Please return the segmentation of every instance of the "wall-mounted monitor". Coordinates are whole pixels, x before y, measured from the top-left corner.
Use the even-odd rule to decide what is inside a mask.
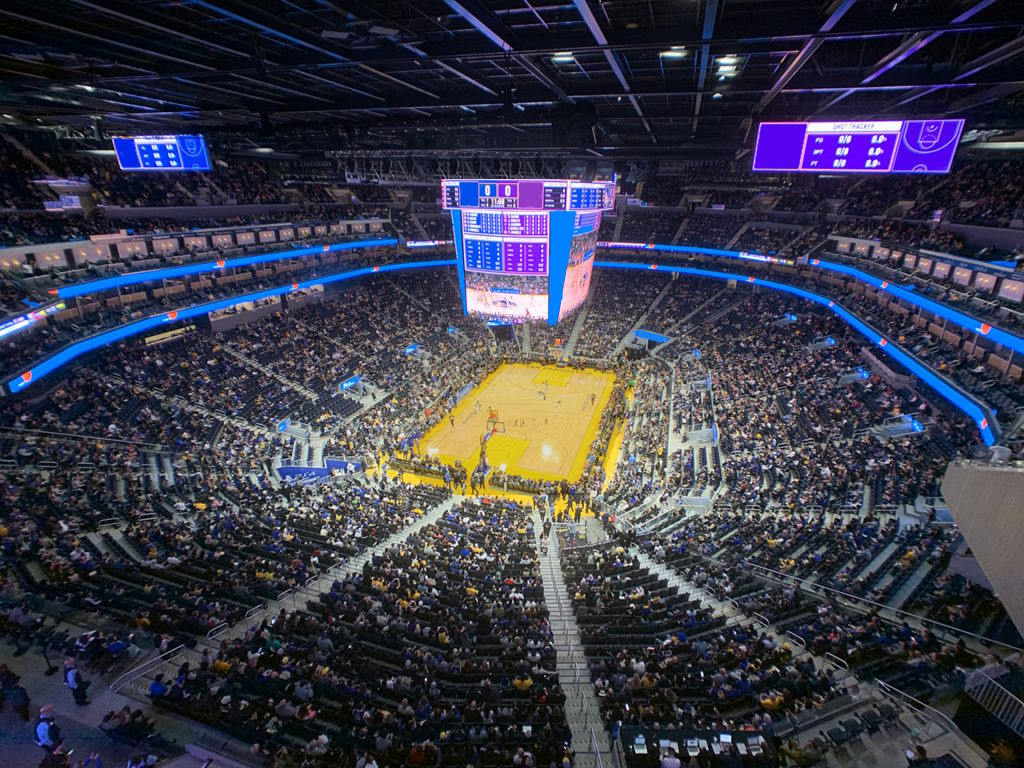
[[[809,122],[766,122],[759,125],[752,166],[753,171],[773,172],[943,174],[949,172],[964,125],[963,119],[927,119],[915,120]]]
[[[211,171],[210,155],[203,135],[160,135],[154,136],[112,137],[113,145],[121,169],[128,171]]]

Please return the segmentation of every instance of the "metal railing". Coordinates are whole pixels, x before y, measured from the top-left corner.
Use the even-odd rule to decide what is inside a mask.
[[[593,753],[594,759],[594,768],[603,768],[603,761],[600,752],[599,744],[594,727],[590,727],[590,747]]]
[[[802,648],[806,649],[807,645],[805,640],[791,631],[787,631],[786,634],[787,639],[797,644]]]
[[[830,652],[826,652],[825,657],[829,662],[845,671],[849,671],[849,664],[841,658]]]
[[[921,615],[901,610],[873,600],[797,577],[791,574],[776,570],[748,561],[734,564],[723,561],[711,556],[693,552],[697,556],[711,561],[729,568],[750,568],[770,574],[767,578],[783,582],[794,582],[812,593],[826,592],[850,602],[869,605],[885,619],[884,613],[891,613],[898,617],[905,617],[917,620],[935,630],[971,638],[987,646],[999,646],[1015,652],[1024,653],[1024,649],[1016,646],[937,621]]]
[[[986,667],[968,672],[964,688],[964,692],[1018,735],[1024,736],[1024,702],[987,673]]]
[[[28,428],[1,426],[0,433],[8,434],[19,434],[51,437],[59,440],[72,441],[80,441],[84,440],[100,442],[107,444],[112,443],[141,447],[155,453],[169,453],[169,449],[162,444],[116,438],[105,435],[95,435],[61,432]]]
[[[142,676],[155,670],[167,663],[172,662],[187,652],[183,643],[154,658],[144,661],[124,673],[111,682],[108,687],[111,692],[117,692],[126,685]]]
[[[880,692],[894,701],[900,706],[908,708],[921,717],[932,720],[957,737],[987,764],[990,756],[960,730],[953,720],[938,710],[890,684],[876,678],[874,682]]]

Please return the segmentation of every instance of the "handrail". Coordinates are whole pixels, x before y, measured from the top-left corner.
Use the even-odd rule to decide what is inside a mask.
[[[786,637],[799,645],[806,650],[807,645],[805,640],[791,631],[786,631]]]
[[[155,659],[149,659],[130,669],[118,677],[108,685],[108,689],[112,692],[116,692],[129,682],[166,663],[186,652],[184,643],[179,645],[165,652]]]
[[[227,622],[223,622],[215,626],[209,630],[206,636],[209,639],[214,639],[227,630],[229,626]]]
[[[1012,730],[1019,735],[1024,735],[1024,702],[1018,697],[986,672],[983,667],[967,673],[964,692]]]
[[[88,440],[106,443],[117,443],[144,447],[148,450],[154,450],[160,453],[169,453],[168,447],[162,444],[116,438],[106,436],[59,432],[48,430],[6,426],[0,426],[0,433],[18,433],[22,434],[51,436],[62,440]]]
[[[190,305],[167,311],[162,311],[110,329],[100,330],[85,337],[76,339],[34,360],[29,367],[19,369],[19,373],[7,380],[5,385],[9,393],[16,393],[85,354],[156,328],[164,328],[169,324],[203,316],[220,309],[251,301],[256,301],[273,296],[283,296],[297,290],[344,281],[376,273],[453,266],[455,259],[431,259],[418,261],[406,261],[359,267],[314,276],[310,279]]]
[[[884,694],[904,705],[909,707],[922,715],[931,717],[940,721],[947,730],[958,737],[974,751],[987,762],[989,758],[988,754],[971,740],[967,735],[963,733],[953,720],[938,710],[890,684],[876,678],[874,682],[878,689]]]
[[[591,747],[594,757],[594,768],[603,768],[603,762],[600,753],[599,745],[597,739],[594,727],[591,725],[590,732]]]
[[[905,611],[853,594],[804,579],[745,560],[741,565],[765,571],[780,579],[793,581],[805,587],[810,591],[818,591],[823,590],[837,595],[847,600],[868,604],[876,608],[880,612],[887,611],[914,619],[948,632],[964,635],[975,639],[984,644],[997,645],[1018,652],[1024,653],[1024,649],[1004,642],[988,638],[966,630],[942,623],[921,615]],[[738,566],[698,552],[693,552],[693,554],[729,568]]]
[[[836,666],[841,668],[846,671],[849,671],[849,664],[844,660],[830,652],[826,652],[824,658]]]

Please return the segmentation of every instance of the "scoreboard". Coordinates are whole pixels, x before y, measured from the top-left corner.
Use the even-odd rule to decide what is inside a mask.
[[[210,157],[203,135],[149,135],[151,136],[112,137],[113,147],[121,169],[133,171],[211,171]]]
[[[464,312],[489,318],[514,321],[544,319],[552,324],[581,303],[589,289],[594,246],[583,247],[596,237],[603,211],[614,207],[615,182],[586,182],[537,179],[473,180],[460,179],[442,181],[442,206],[451,211]]]
[[[608,210],[614,207],[615,182],[582,182],[563,180],[442,180],[442,206],[447,209],[461,208],[540,210]]]
[[[928,120],[911,120],[768,123],[760,124],[754,151],[752,171],[790,171],[794,172],[948,174],[964,125],[963,119],[932,119]]]

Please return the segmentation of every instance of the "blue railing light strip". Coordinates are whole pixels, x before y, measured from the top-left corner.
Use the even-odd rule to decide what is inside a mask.
[[[357,249],[398,245],[398,240],[394,238],[380,238],[376,239],[349,241],[313,246],[229,259],[225,259],[128,273],[64,286],[57,289],[57,298],[68,299],[122,287],[160,280],[177,278],[234,268],[250,266],[323,253],[330,253]]]
[[[990,323],[986,322],[934,300],[923,296],[909,288],[875,276],[854,267],[816,258],[810,258],[807,263],[812,266],[845,274],[872,286],[923,310],[930,312],[972,333],[976,333],[1015,352],[1024,354],[1024,338]],[[795,260],[789,258],[763,254],[753,251],[735,251],[681,244],[673,245],[651,243],[637,244],[635,249],[647,252],[688,253],[729,258],[746,261],[763,261],[768,263]],[[630,250],[623,244],[615,245],[604,242],[597,245],[610,249]]]
[[[263,290],[153,315],[70,344],[37,362],[30,368],[8,381],[9,392],[18,392],[86,353],[167,324],[180,322],[241,303],[282,295],[296,290],[329,284],[369,274],[457,265],[455,258],[371,266]],[[642,270],[655,270],[723,280],[745,281],[801,297],[828,308],[857,330],[874,345],[907,368],[975,422],[986,445],[994,445],[996,437],[984,409],[974,398],[945,380],[873,329],[844,307],[831,299],[795,286],[755,277],[691,267],[597,260],[594,267]],[[394,239],[351,242],[265,255],[280,259],[312,253],[334,247],[338,250],[398,244]],[[716,249],[701,249],[697,252],[714,252],[718,255],[740,254]],[[665,250],[697,250],[678,246],[664,246]],[[155,271],[118,277],[137,277],[146,273],[150,281]],[[922,298],[908,293],[908,303]],[[941,308],[965,318],[969,317],[937,304]],[[995,328],[990,328],[988,335],[996,342]],[[648,249],[661,249],[656,245]]]
[[[366,267],[302,281],[156,314],[86,338],[68,345],[36,362],[29,368],[7,382],[8,390],[12,393],[18,392],[87,353],[156,328],[184,321],[241,303],[279,296],[298,290],[334,283],[370,274],[415,269],[431,268],[455,265],[455,259],[448,259],[397,263]]]
[[[1014,334],[950,307],[942,303],[921,295],[911,289],[896,284],[851,266],[812,257],[808,263],[819,268],[846,274],[904,301],[939,316],[968,331],[979,334],[1015,352],[1024,353],[1024,339]]]
[[[837,315],[866,338],[876,347],[908,369],[977,424],[982,441],[990,446],[995,444],[997,436],[982,405],[966,392],[949,383],[934,372],[834,300],[802,288],[757,277],[691,267],[596,260],[594,266],[598,268],[649,270],[749,283],[798,296],[825,307]]]

